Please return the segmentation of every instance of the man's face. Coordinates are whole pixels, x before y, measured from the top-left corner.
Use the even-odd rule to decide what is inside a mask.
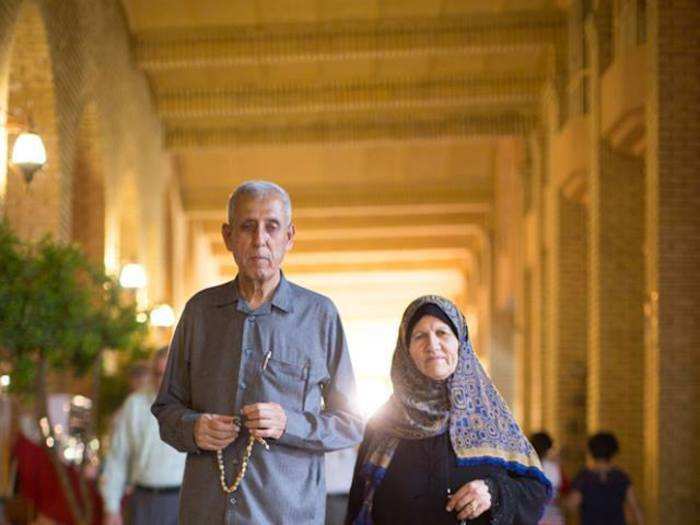
[[[274,195],[259,198],[243,197],[237,201],[231,224],[223,224],[222,235],[228,250],[232,252],[240,274],[247,279],[259,282],[265,282],[276,277],[285,254],[293,245],[294,225],[288,224],[282,200]]]

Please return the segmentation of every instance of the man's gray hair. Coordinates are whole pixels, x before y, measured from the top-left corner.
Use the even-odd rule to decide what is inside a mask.
[[[287,223],[285,226],[291,224],[292,212],[291,200],[288,193],[280,186],[272,182],[260,180],[251,180],[243,183],[236,188],[229,198],[228,203],[228,221],[231,225],[235,214],[235,207],[241,197],[263,198],[270,196],[278,197],[282,201]]]

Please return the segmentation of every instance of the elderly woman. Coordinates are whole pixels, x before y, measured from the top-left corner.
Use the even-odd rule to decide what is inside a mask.
[[[368,424],[355,469],[346,524],[436,524],[464,522],[483,524],[537,524],[551,488],[534,450],[523,434],[477,358],[471,346],[464,317],[453,303],[439,296],[424,296],[410,304],[403,316],[391,369],[394,394]]]

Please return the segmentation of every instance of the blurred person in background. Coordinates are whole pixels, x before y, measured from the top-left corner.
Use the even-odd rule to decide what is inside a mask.
[[[132,525],[177,525],[178,498],[184,470],[186,456],[160,440],[158,425],[150,410],[166,368],[168,349],[163,347],[155,353],[151,368],[151,381],[134,392],[128,397],[115,417],[109,448],[100,482],[100,490],[104,504],[104,525],[119,525],[123,523],[121,512],[121,502],[128,485],[134,485],[126,507],[126,522]]]
[[[589,438],[588,443],[589,465],[581,470],[572,482],[572,489],[566,501],[570,508],[579,512],[581,525],[627,525],[626,514],[630,515],[637,525],[643,524],[643,516],[632,487],[631,481],[628,475],[613,463],[613,458],[619,451],[618,441],[612,433],[600,432]]]
[[[151,365],[148,361],[140,360],[130,365],[128,371],[128,383],[130,392],[134,392],[146,389],[151,385],[152,374]]]
[[[569,482],[564,473],[560,464],[557,450],[553,446],[553,441],[550,435],[545,432],[539,432],[531,435],[530,440],[542,463],[543,469],[545,474],[552,485],[552,494],[539,525],[564,525],[565,521],[560,505],[561,496],[566,494],[569,488]]]

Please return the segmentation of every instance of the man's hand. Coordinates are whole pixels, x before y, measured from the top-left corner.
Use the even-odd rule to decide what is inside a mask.
[[[103,525],[122,525],[122,519],[121,515],[118,511],[117,513],[105,513],[103,520]]]
[[[245,425],[253,436],[258,437],[279,439],[283,434],[286,428],[287,418],[283,408],[278,403],[258,403],[254,404],[243,406],[243,413],[245,417]]]
[[[458,512],[457,519],[462,520],[466,519],[473,520],[479,516],[491,507],[491,495],[487,485],[483,480],[479,479],[465,484],[453,495],[449,498],[446,510]]]
[[[198,447],[204,450],[221,450],[225,448],[236,439],[240,431],[240,427],[234,423],[233,417],[229,416],[213,414],[202,414],[197,420],[194,427],[194,438]]]

